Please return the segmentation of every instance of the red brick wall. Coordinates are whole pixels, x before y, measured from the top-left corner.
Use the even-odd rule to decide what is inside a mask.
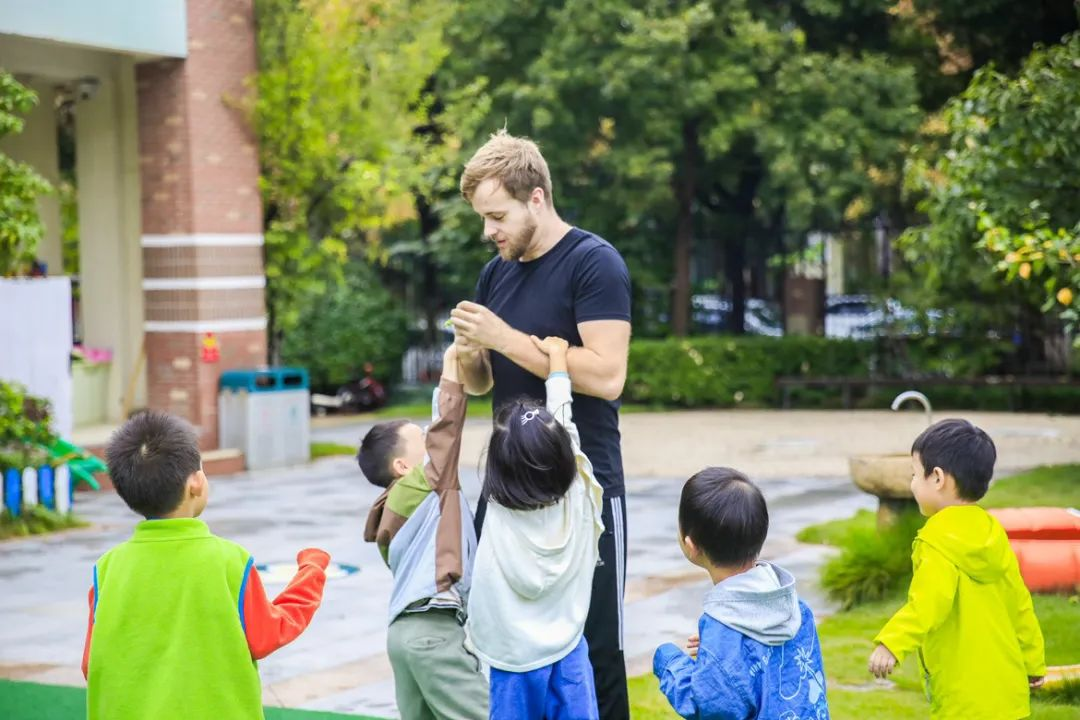
[[[208,364],[202,360],[203,337],[194,333],[150,333],[147,337],[147,367],[156,368],[156,381],[150,385],[148,399],[150,407],[166,410],[186,418],[195,424],[200,433],[201,446],[205,450],[217,447],[217,385],[221,372],[227,369],[260,366],[266,361],[265,331],[244,331],[215,334],[220,352],[220,361]]]
[[[256,69],[253,0],[187,0],[188,58],[139,64],[136,69],[143,235],[188,236],[238,234],[238,245],[204,246],[177,238],[177,247],[144,247],[146,278],[177,279],[182,286],[192,279],[215,277],[255,277],[263,275],[262,248],[243,245],[239,237],[262,233],[262,212],[258,186],[257,145],[234,102],[247,93],[247,82]],[[170,331],[168,323],[248,321],[266,316],[262,288],[212,289],[185,286],[178,289],[145,290],[146,321],[154,324],[146,334],[149,405],[187,417],[199,428],[204,449],[217,447],[217,382],[222,369],[263,365],[266,357],[266,333],[262,330],[215,332],[221,359],[212,365],[201,361],[203,333]]]

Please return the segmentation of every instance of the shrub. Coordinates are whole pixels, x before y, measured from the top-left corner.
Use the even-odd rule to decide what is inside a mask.
[[[911,549],[915,537],[925,520],[916,510],[900,516],[895,525],[883,531],[861,525],[854,525],[845,537],[840,540],[841,553],[827,562],[822,569],[821,584],[828,596],[845,610],[861,604],[886,598],[907,586],[912,576]]]
[[[787,375],[826,375],[859,376],[868,374],[869,344],[854,341],[792,336],[780,338],[715,336],[697,338],[635,341],[631,344],[626,399],[633,402],[695,407],[772,406],[779,401],[774,379]]]
[[[1006,371],[1011,345],[990,341],[978,345],[956,338],[923,337],[861,341],[815,337],[708,336],[704,337],[637,340],[631,343],[625,400],[646,405],[685,407],[778,407],[781,397],[774,383],[781,376],[878,377],[974,377]],[[1051,386],[1027,388],[929,386],[926,390],[936,408],[999,410],[1016,409],[1069,412],[1080,406],[1080,388]],[[842,399],[840,388],[792,388],[789,395],[795,407],[840,407]],[[896,388],[872,390],[855,399],[857,407],[886,408],[896,394]]]
[[[351,265],[346,271],[345,282],[322,295],[310,297],[302,309],[298,326],[287,334],[282,342],[281,355],[284,363],[308,368],[313,389],[333,392],[339,386],[362,375],[364,363],[371,362],[375,367],[375,374],[384,381],[391,381],[399,375],[402,357],[407,347],[408,317],[391,295],[383,287],[371,269],[360,265]]]

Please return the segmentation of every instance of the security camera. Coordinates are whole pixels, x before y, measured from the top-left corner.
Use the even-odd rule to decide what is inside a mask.
[[[96,93],[99,88],[100,84],[99,80],[94,77],[84,77],[76,81],[74,90],[77,101],[86,101],[91,99]]]

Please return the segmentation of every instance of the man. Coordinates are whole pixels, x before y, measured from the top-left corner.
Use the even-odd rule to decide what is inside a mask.
[[[463,170],[460,186],[462,194],[484,221],[484,236],[496,245],[498,253],[481,271],[474,302],[462,302],[452,312],[465,386],[470,393],[481,394],[493,388],[495,407],[522,395],[544,401],[548,359],[530,337],[560,336],[571,342],[567,363],[574,383],[574,418],[580,430],[583,449],[605,491],[600,559],[594,574],[592,600],[585,630],[595,676],[601,719],[625,720],[629,715],[623,648],[622,608],[626,550],[624,490],[618,418],[619,399],[625,383],[630,332],[630,283],[628,269],[618,252],[602,238],[564,222],[554,208],[549,169],[535,142],[500,131],[479,149]],[[485,506],[482,499],[477,512],[478,531],[483,522]]]

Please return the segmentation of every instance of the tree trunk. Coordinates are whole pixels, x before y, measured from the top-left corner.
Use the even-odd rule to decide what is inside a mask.
[[[760,160],[756,160],[749,163],[740,176],[738,186],[733,201],[733,208],[738,218],[732,225],[732,229],[725,243],[725,270],[727,285],[730,289],[732,309],[729,321],[729,329],[733,334],[745,334],[745,313],[747,289],[745,279],[747,250],[746,246],[747,238],[755,224],[754,211],[754,201],[761,178]]]
[[[690,267],[693,245],[693,203],[696,190],[696,175],[699,150],[697,125],[696,121],[685,121],[683,125],[683,155],[675,182],[675,189],[678,211],[674,253],[674,278],[671,313],[673,334],[678,337],[685,337],[689,330],[689,319],[691,284]]]
[[[425,252],[419,256],[422,277],[420,302],[426,323],[425,344],[430,347],[440,346],[441,329],[438,325],[437,318],[441,297],[437,266],[431,250],[430,241],[431,235],[438,229],[439,219],[422,194],[415,194],[415,201],[419,222],[421,239],[425,246]]]

